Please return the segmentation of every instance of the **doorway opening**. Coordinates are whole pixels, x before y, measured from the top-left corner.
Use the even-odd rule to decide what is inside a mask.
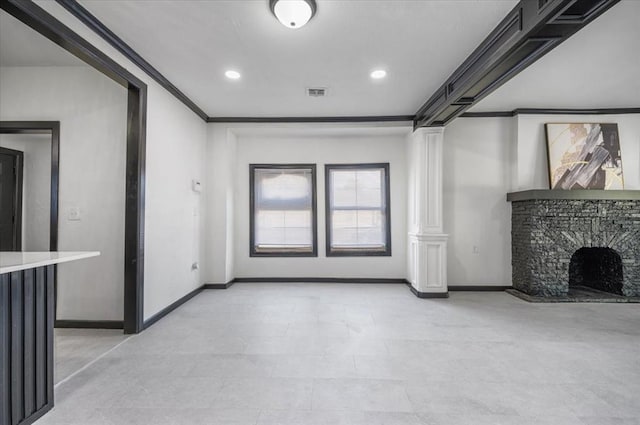
[[[0,203],[3,207],[0,210],[0,251],[20,251],[22,246],[22,205],[24,153],[21,151],[7,148],[0,146]]]

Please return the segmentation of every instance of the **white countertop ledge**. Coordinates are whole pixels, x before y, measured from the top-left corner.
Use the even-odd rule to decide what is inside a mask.
[[[71,252],[20,252],[0,251],[0,274],[2,274],[50,265],[73,261],[88,258],[99,256],[101,252],[95,251]]]

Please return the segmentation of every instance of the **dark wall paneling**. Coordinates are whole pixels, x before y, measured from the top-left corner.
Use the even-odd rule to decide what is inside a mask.
[[[429,126],[443,126],[462,114],[469,108],[517,74],[617,3],[620,0],[521,0],[515,7],[463,63],[425,103],[415,114],[414,128]]]
[[[10,395],[11,377],[11,330],[10,325],[11,321],[10,296],[10,274],[0,274],[0,424],[11,424],[11,399]]]
[[[48,266],[3,274],[0,278],[0,354],[1,371],[0,378],[0,424],[5,425],[26,425],[32,423],[53,407],[53,266]]]

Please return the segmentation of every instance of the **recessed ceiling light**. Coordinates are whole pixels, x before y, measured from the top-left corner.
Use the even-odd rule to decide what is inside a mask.
[[[384,70],[378,69],[380,70],[375,70],[371,72],[370,77],[373,79],[381,79],[385,77],[386,77],[386,71]]]
[[[234,80],[240,79],[241,75],[239,72],[232,70],[228,70],[225,72],[225,76],[229,79]]]

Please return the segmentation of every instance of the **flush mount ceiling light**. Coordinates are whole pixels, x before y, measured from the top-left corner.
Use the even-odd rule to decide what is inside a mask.
[[[373,79],[381,79],[386,77],[386,71],[381,69],[379,69],[371,72],[370,77]]]
[[[271,10],[274,15],[282,24],[288,28],[295,29],[302,27],[315,15],[317,7],[315,0],[270,0],[269,4]]]
[[[241,75],[239,72],[232,70],[228,70],[225,72],[225,76],[229,79],[234,80],[240,79]]]

